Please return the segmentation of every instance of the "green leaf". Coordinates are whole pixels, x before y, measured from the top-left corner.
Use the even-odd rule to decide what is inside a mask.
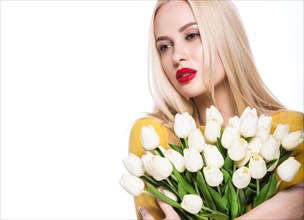
[[[239,189],[238,197],[239,199],[239,213],[238,215],[240,216],[246,212],[246,208],[247,204],[246,197],[243,189]]]
[[[204,196],[207,201],[205,202],[207,202],[206,206],[214,210],[216,210],[216,205],[215,205],[211,195],[208,189],[207,184],[205,181],[205,180],[202,173],[200,172],[202,171],[198,171],[197,174],[197,178],[196,176],[197,180],[198,186],[201,192]]]
[[[256,191],[256,187],[257,189],[256,184],[257,183],[251,183],[253,182],[249,183],[248,187],[254,191]]]
[[[276,192],[276,187],[277,183],[275,175],[275,173],[274,173],[270,176],[269,180],[270,184],[266,197],[265,201],[271,198]]]
[[[289,158],[290,154],[291,156],[292,151],[287,151],[283,148],[281,146],[280,150],[281,148],[280,154],[280,158],[278,164],[279,165],[283,162],[288,158]]]
[[[274,163],[275,165],[275,162],[279,159],[273,159],[275,160],[268,161],[266,164],[267,169],[270,168]]]
[[[214,212],[210,213],[206,212],[199,212],[201,213],[194,215],[199,218],[199,217],[211,219],[222,220],[229,220],[229,216],[226,215],[222,213],[218,212]]]
[[[247,205],[248,201],[254,201],[252,199],[254,194],[256,194],[256,191],[251,189],[252,188],[246,187],[244,193],[245,193],[246,203]]]
[[[227,207],[228,211],[230,210],[229,195],[229,184],[226,184],[224,190],[224,194],[222,198],[223,203],[224,207]]]
[[[176,208],[181,209],[182,209],[181,205],[175,201],[169,198],[157,190],[154,186],[149,183],[147,183],[147,187],[149,192],[155,197],[159,199]]]
[[[159,181],[156,181],[155,179],[150,176],[146,175],[139,177],[143,180],[156,186],[159,186],[163,184]]]
[[[223,213],[228,213],[228,208],[224,206],[224,204],[222,198],[218,192],[212,188],[213,187],[208,186],[208,189],[216,205],[217,209],[218,210]]]
[[[172,144],[169,143],[169,146],[174,150],[178,152],[182,155],[183,155],[183,151],[179,146]]]
[[[188,170],[185,170],[184,174],[185,172],[185,177],[188,182],[192,183],[191,171],[190,173]]]
[[[187,193],[183,187],[179,182],[178,185],[178,194],[181,200],[183,199],[184,195],[188,194]]]
[[[224,220],[229,220],[229,217],[226,215],[222,213],[218,212],[216,213],[212,213],[205,216],[209,218],[209,219]]]
[[[275,177],[275,173],[272,173],[270,177],[268,182],[263,186],[260,192],[257,196],[255,200],[254,199],[253,207],[255,207],[272,197],[275,194],[276,190],[276,186],[277,182]]]
[[[239,212],[238,201],[237,195],[233,185],[232,185],[231,181],[228,182],[229,188],[229,201],[231,205],[231,218],[233,219],[237,217]]]
[[[194,219],[194,215],[183,210],[184,209],[179,209],[175,208],[174,209],[178,214],[181,218],[181,219],[186,220],[192,220]]]
[[[231,176],[226,170],[222,169],[221,168],[221,173],[222,171],[224,177],[224,181],[225,185],[229,180],[230,182]]]
[[[224,148],[221,143],[221,139],[219,138],[217,138],[217,147],[221,154],[222,154],[223,158],[226,158],[227,156],[227,149]]]
[[[229,173],[232,174],[233,166],[234,166],[234,162],[228,155],[225,159],[224,164],[222,168]]]
[[[165,157],[163,153],[159,147],[158,146],[155,150],[155,154],[161,156],[161,157]]]
[[[182,145],[182,150],[186,149],[187,147],[187,143],[185,139],[184,138],[180,138],[180,141]]]
[[[187,193],[192,194],[196,194],[196,191],[190,183],[178,172],[174,166],[173,167],[173,173],[176,178],[178,181],[182,186]]]

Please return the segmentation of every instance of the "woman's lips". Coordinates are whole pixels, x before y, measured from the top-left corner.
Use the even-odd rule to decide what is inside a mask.
[[[176,75],[176,79],[177,79],[179,83],[186,83],[192,80],[195,76],[197,72],[196,70],[189,68],[184,68],[177,70]]]

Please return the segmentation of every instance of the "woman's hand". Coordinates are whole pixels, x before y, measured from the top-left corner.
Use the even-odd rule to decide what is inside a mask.
[[[168,219],[173,220],[180,220],[180,218],[173,208],[173,207],[162,201],[158,199],[157,200],[157,201],[159,205],[163,212],[164,212],[165,216],[164,220]],[[138,208],[143,220],[154,220],[153,216],[151,215],[147,209],[142,206]]]
[[[247,213],[237,218],[237,220],[248,219],[303,219],[304,215],[304,182],[303,182],[296,185],[292,186],[277,193],[275,196],[261,204]]]

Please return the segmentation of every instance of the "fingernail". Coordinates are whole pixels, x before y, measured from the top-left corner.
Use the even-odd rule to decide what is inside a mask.
[[[141,206],[140,205],[138,209],[141,214],[144,209],[142,206]]]

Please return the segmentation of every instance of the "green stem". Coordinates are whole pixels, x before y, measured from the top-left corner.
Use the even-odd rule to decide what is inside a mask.
[[[174,188],[174,186],[170,179],[168,177],[166,180],[169,184],[170,186]]]
[[[208,217],[204,217],[197,214],[194,215],[198,218],[196,219],[209,220],[209,218]]]
[[[233,172],[231,173],[234,173],[236,169],[236,163],[234,162],[233,168]]]
[[[148,191],[147,190],[143,190],[143,193],[147,194],[147,195],[155,197],[155,196]]]
[[[220,186],[217,186],[217,189],[220,196],[222,197]]]
[[[214,213],[214,210],[210,209],[205,206],[203,206],[202,209],[208,211],[212,213]]]
[[[166,180],[167,181],[169,185],[171,190],[177,195],[178,195],[178,193],[176,189],[168,177]]]
[[[256,187],[257,197],[259,194],[260,190],[259,179],[256,179]]]
[[[170,175],[175,182],[178,182],[177,178],[173,175],[173,173],[170,174],[172,175]]]
[[[280,179],[277,184],[276,187],[276,189],[278,189],[280,184],[281,184],[281,179]]]

